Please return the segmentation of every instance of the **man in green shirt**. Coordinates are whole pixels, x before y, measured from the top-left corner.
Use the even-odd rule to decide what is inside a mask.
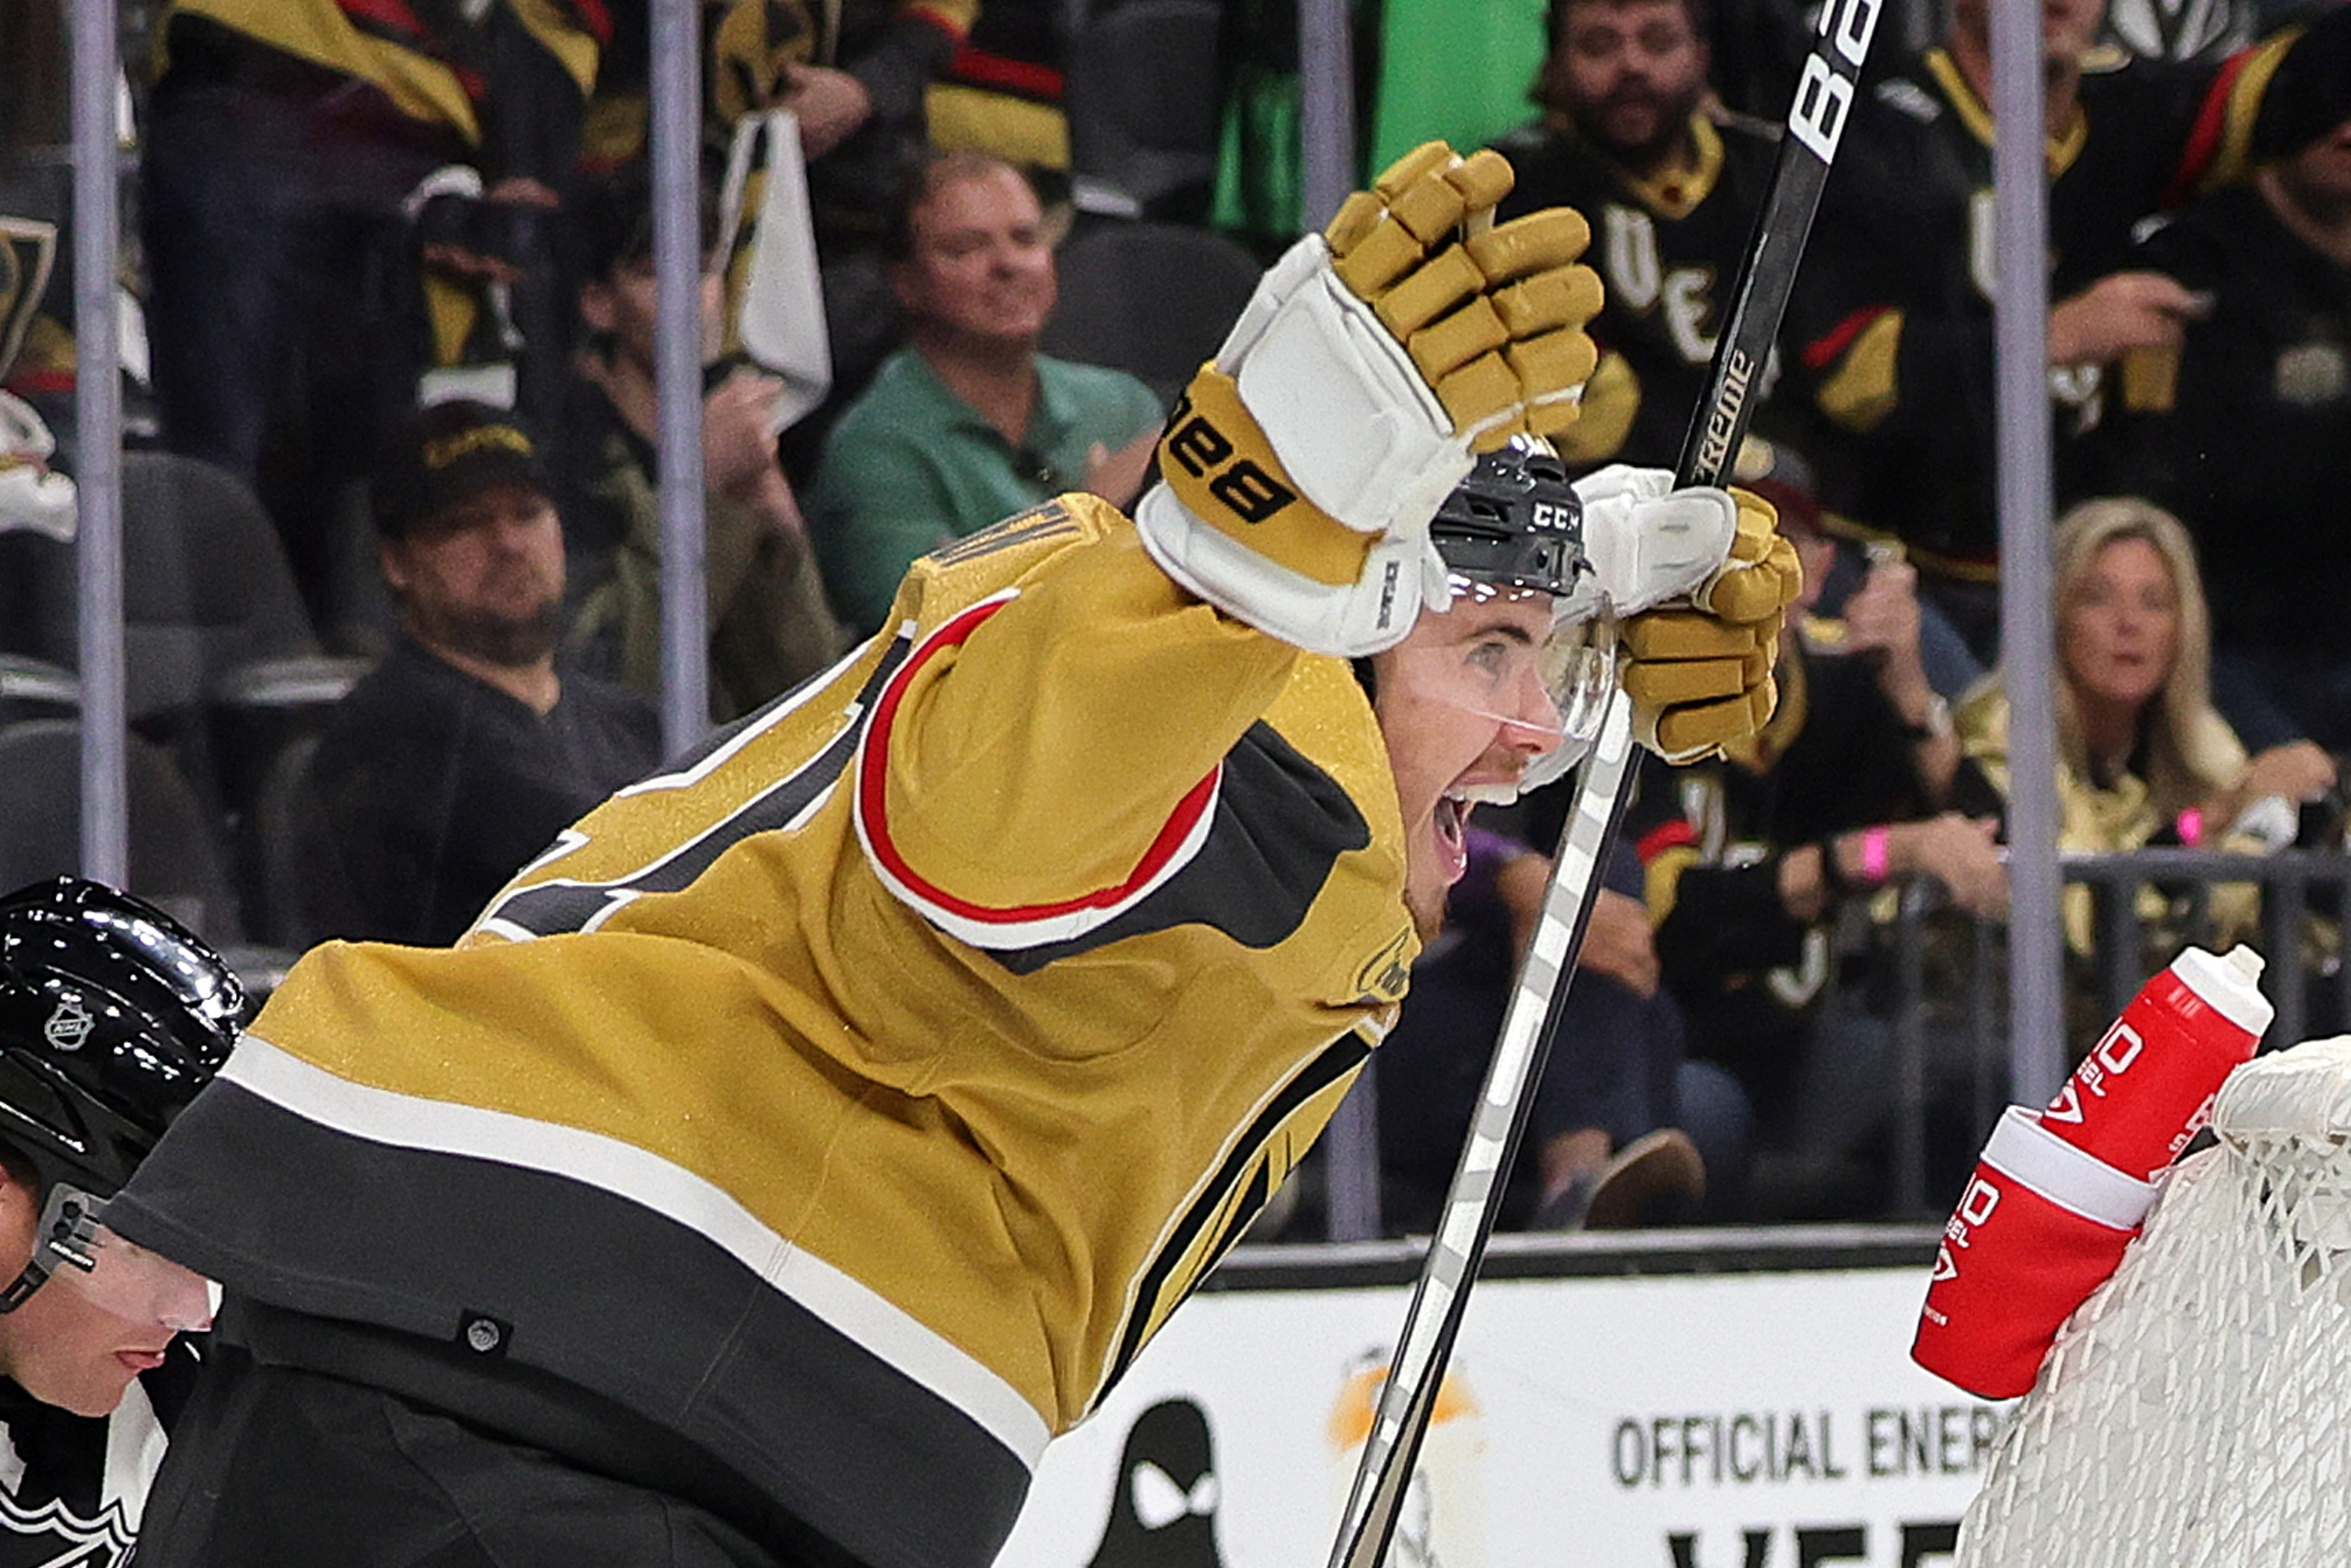
[[[1039,200],[1016,168],[991,156],[962,152],[935,155],[917,181],[898,238],[891,281],[905,319],[908,345],[891,357],[829,434],[809,502],[812,538],[835,610],[860,632],[877,629],[904,570],[918,556],[1065,490],[1089,490],[1123,507],[1135,499],[1165,411],[1146,385],[1123,371],[1057,361],[1037,353],[1037,341],[1057,298],[1052,253]]]

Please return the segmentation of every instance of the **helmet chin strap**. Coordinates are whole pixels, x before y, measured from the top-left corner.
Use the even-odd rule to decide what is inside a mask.
[[[65,1182],[52,1184],[35,1237],[31,1256],[15,1280],[0,1294],[0,1314],[13,1312],[48,1280],[60,1260],[86,1271],[94,1270],[96,1233],[107,1202]]]

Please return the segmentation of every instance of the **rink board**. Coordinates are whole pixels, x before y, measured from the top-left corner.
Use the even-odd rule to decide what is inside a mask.
[[[1397,1568],[1783,1568],[1942,1563],[2007,1407],[1978,1401],[1916,1367],[1907,1356],[1933,1249],[1927,1234],[1839,1232],[1813,1239],[1686,1238],[1661,1249],[1583,1239],[1516,1248],[1501,1238],[1472,1300],[1451,1364],[1451,1385],[1419,1464]],[[1033,1496],[998,1563],[1009,1568],[1322,1568],[1357,1454],[1374,1368],[1403,1323],[1413,1260],[1394,1249],[1313,1254],[1252,1252],[1177,1314],[1091,1421],[1048,1450]],[[1191,1451],[1204,1427],[1215,1480],[1204,1482]]]

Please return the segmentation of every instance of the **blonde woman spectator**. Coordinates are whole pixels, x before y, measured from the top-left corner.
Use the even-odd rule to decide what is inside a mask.
[[[2210,699],[2210,622],[2193,546],[2179,519],[2151,503],[2137,498],[2101,498],[2079,504],[2059,519],[2054,538],[2057,671],[2055,695],[2060,849],[2120,852],[2157,844],[2251,844],[2232,829],[2254,803],[2271,796],[2294,803],[2317,797],[2335,781],[2334,761],[2310,741],[2291,741],[2250,757]],[[1963,704],[1956,718],[1963,743],[2002,794],[2009,786],[2009,706],[2004,670],[1995,670]],[[2087,888],[2068,889],[2065,920],[2073,946],[2088,950],[2091,916]]]

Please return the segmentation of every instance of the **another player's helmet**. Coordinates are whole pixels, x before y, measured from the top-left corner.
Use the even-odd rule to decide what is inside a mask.
[[[1471,472],[1448,495],[1430,523],[1430,537],[1451,574],[1468,584],[1541,591],[1565,598],[1590,570],[1583,549],[1581,502],[1569,482],[1566,466],[1546,441],[1520,436],[1477,458]]]
[[[159,909],[94,882],[63,877],[0,898],[0,1136],[33,1166],[44,1194],[62,1181],[101,1198],[117,1191],[172,1121],[220,1067],[234,1042],[246,998],[236,977],[204,942]]]
[[[175,921],[142,902],[92,882],[60,877],[0,898],[0,1137],[33,1169],[41,1206],[32,1253],[15,1279],[0,1291],[0,1312],[12,1312],[32,1295],[61,1263],[92,1270],[105,1204],[227,1057],[245,1001],[241,985],[217,955]]]

